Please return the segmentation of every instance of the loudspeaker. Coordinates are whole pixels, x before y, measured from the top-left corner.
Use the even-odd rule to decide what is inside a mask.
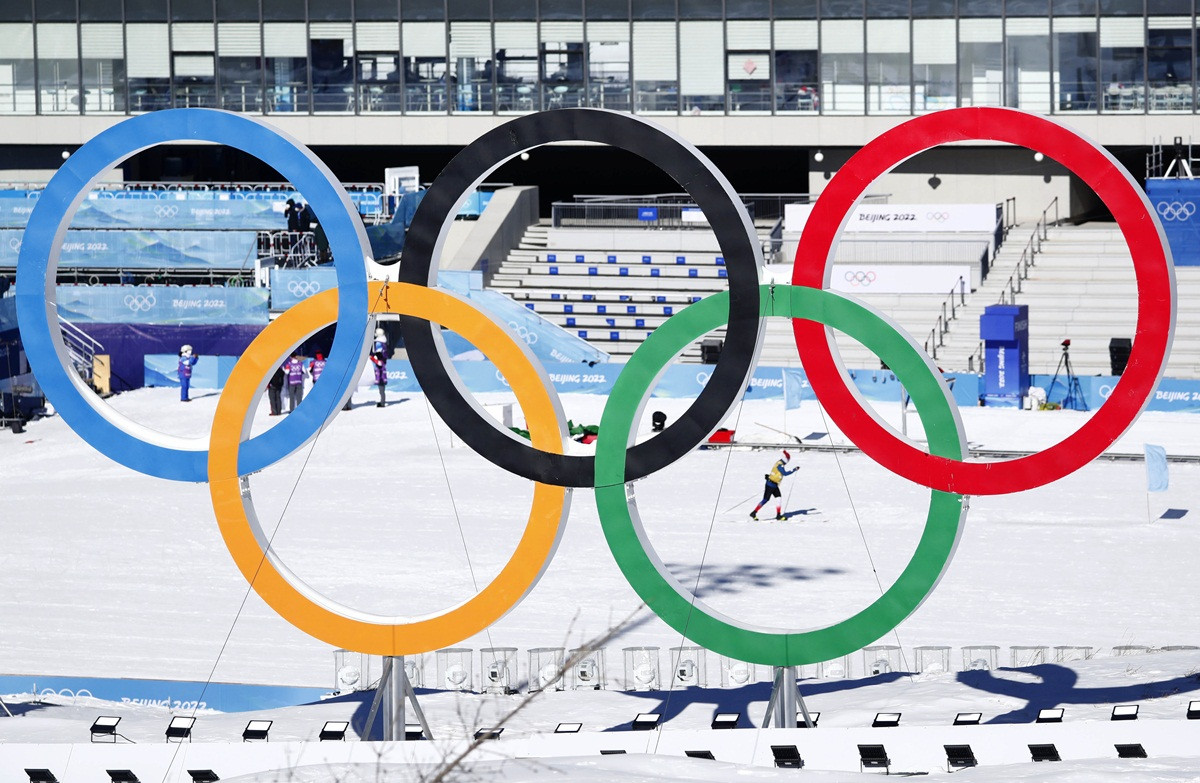
[[[701,362],[704,364],[717,364],[723,347],[723,341],[715,339],[709,339],[701,341]]]
[[[660,432],[664,430],[666,424],[667,418],[666,414],[661,411],[654,411],[651,416],[652,426],[652,432]]]
[[[1111,338],[1109,345],[1109,349],[1111,369],[1111,374],[1115,376],[1122,375],[1127,365],[1132,346],[1132,340],[1128,338]]]

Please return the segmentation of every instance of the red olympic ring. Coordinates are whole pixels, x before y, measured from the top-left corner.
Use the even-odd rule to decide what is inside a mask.
[[[1024,146],[1054,159],[1090,186],[1112,213],[1131,251],[1137,284],[1138,317],[1129,364],[1107,400],[1077,432],[1041,452],[1015,459],[989,462],[965,462],[930,455],[904,442],[867,411],[846,381],[846,373],[831,349],[832,334],[819,322],[793,319],[793,329],[799,353],[814,392],[844,434],[865,453],[885,468],[927,488],[963,494],[988,495],[1016,492],[1048,484],[1082,467],[1115,441],[1139,415],[1157,385],[1166,364],[1175,320],[1176,300],[1174,267],[1163,230],[1148,199],[1125,169],[1101,147],[1062,126],[1034,114],[1007,108],[975,107],[945,110],[906,121],[869,142],[838,171],[816,202],[797,247],[792,284],[826,289],[837,239],[868,185],[907,158],[942,143],[985,140]]]

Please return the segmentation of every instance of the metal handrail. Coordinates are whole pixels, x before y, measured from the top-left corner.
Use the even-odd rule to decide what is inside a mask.
[[[961,307],[965,307],[966,282],[964,278],[960,276],[955,286],[951,289],[946,298],[941,304],[941,312],[938,316],[936,324],[927,337],[924,346],[925,350],[933,359],[937,360],[937,349],[944,346],[944,337],[950,328],[950,322],[957,319],[957,310]]]
[[[73,367],[85,381],[91,381],[93,372],[94,356],[104,350],[103,344],[89,335],[73,323],[60,316],[58,320],[61,329],[63,340]]]

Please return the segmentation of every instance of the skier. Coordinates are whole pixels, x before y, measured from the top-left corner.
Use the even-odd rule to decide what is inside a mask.
[[[785,467],[790,460],[790,453],[784,449],[783,457],[775,462],[770,472],[765,475],[765,485],[763,497],[756,507],[749,515],[751,519],[758,520],[757,513],[772,497],[777,498],[777,511],[775,519],[780,520],[784,519],[781,506],[781,499],[780,484],[784,476],[794,473],[798,468],[789,470]]]
[[[314,385],[316,383],[323,371],[326,363],[322,353],[317,352],[314,359],[310,360],[307,367],[308,372]]]
[[[387,351],[386,334],[382,328],[376,328],[370,359],[374,366],[374,380],[379,389],[380,400],[376,407],[386,407],[387,361]]]
[[[291,357],[284,365],[287,377],[287,392],[289,404],[289,413],[295,410],[302,400],[303,396],[305,367],[297,352],[293,353]]]
[[[180,398],[182,402],[190,402],[189,394],[190,382],[194,365],[198,362],[198,357],[193,354],[192,346],[184,344],[179,351],[178,374],[181,386]]]

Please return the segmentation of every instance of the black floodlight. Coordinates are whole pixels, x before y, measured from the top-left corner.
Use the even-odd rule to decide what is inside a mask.
[[[415,741],[424,739],[423,727],[419,724],[406,724],[404,728],[404,735],[405,741]]]
[[[639,713],[632,722],[631,727],[634,730],[652,730],[658,727],[662,717],[660,713]]]
[[[628,752],[623,749],[604,749],[600,750],[600,755],[618,755],[625,754]]]
[[[1200,719],[1200,700],[1194,700],[1189,702],[1186,714],[1186,718],[1190,720]]]
[[[140,783],[140,779],[130,770],[126,769],[110,769],[105,771],[109,775],[111,783]]]
[[[710,760],[715,760],[715,757],[711,751],[707,750],[685,750],[685,756],[691,758]]]
[[[882,768],[890,775],[890,764],[891,762],[883,745],[860,745],[857,746],[860,758],[860,772],[867,768],[877,769]]]
[[[1036,762],[1053,761],[1062,761],[1055,745],[1051,744],[1028,744],[1031,755],[1032,761]]]
[[[1035,723],[1059,723],[1063,722],[1064,708],[1048,708],[1040,710],[1035,720]]]
[[[727,713],[717,712],[713,718],[710,727],[712,729],[736,729],[742,713],[735,712]]]
[[[49,769],[37,768],[26,768],[24,771],[28,778],[30,783],[59,783],[58,779]]]
[[[347,731],[349,727],[349,721],[330,720],[325,723],[320,732],[318,737],[319,741],[345,741]]]
[[[898,727],[900,723],[901,713],[877,713],[872,723],[872,727]]]
[[[191,742],[191,734],[196,718],[188,716],[173,716],[165,732],[165,738],[168,743],[174,740],[181,742],[185,740]]]
[[[98,737],[111,737],[111,741],[115,743],[117,740],[117,726],[122,718],[118,716],[99,716],[90,727],[91,741],[96,742]]]
[[[817,711],[815,712],[810,712],[809,717],[811,720],[812,727],[817,727],[821,712]],[[808,726],[805,722],[803,713],[798,713],[797,715],[796,724],[797,728],[807,728]]]
[[[261,719],[249,720],[244,730],[242,736],[243,742],[254,741],[269,741],[269,730],[273,724],[273,720]]]
[[[795,745],[770,745],[773,756],[775,766],[781,768],[793,768],[798,769],[804,767],[804,762]]]
[[[946,754],[948,767],[952,769],[959,769],[977,766],[978,762],[970,746],[968,745],[943,745]]]
[[[553,733],[559,734],[580,733],[583,723],[573,722],[575,723],[559,723]]]
[[[502,726],[497,728],[481,728],[476,731],[474,735],[474,739],[479,740],[494,740],[499,739],[504,729]]]
[[[194,783],[215,783],[220,780],[219,776],[211,769],[202,769],[198,770],[186,770]]]
[[[1120,721],[1137,720],[1138,717],[1139,705],[1115,705],[1112,710],[1110,721]]]
[[[1147,758],[1146,752],[1143,746],[1139,743],[1132,743],[1128,744],[1116,744],[1115,747],[1119,758]]]
[[[952,725],[956,726],[971,725],[979,725],[982,717],[982,713],[976,712],[963,712],[956,715]]]

